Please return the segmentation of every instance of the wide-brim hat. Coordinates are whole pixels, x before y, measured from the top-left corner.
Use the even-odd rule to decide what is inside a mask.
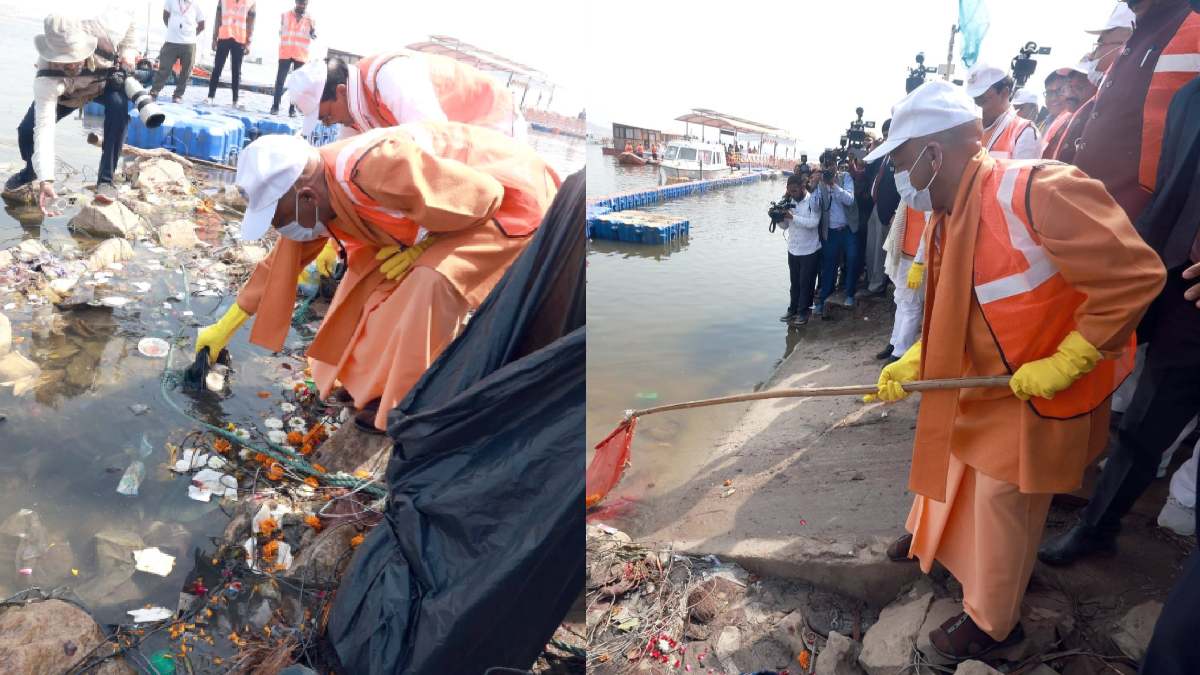
[[[35,46],[42,59],[54,63],[75,63],[83,61],[94,54],[99,39],[86,31],[80,21],[72,17],[52,14],[44,19],[44,33],[34,37]]]

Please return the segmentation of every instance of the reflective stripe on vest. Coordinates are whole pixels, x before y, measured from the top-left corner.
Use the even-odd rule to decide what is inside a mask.
[[[1031,125],[1029,121],[1019,116],[1011,109],[1003,114],[1009,118],[1001,121],[1002,128],[994,134],[988,146],[988,155],[996,159],[1006,159],[1011,157],[1016,141],[1022,132]]]
[[[358,163],[364,154],[378,143],[389,137],[389,129],[379,129],[352,137],[337,151],[334,167],[334,173],[339,185],[354,205],[355,210],[361,218],[384,229],[400,243],[406,246],[411,246],[424,238],[426,231],[415,223],[402,211],[386,208],[380,205],[357,186],[353,180]]]
[[[438,55],[397,52],[369,56],[358,61],[362,108],[376,127],[397,125],[425,121],[425,117],[418,117],[407,111],[393,111],[384,103],[378,82],[379,70],[394,58],[412,59],[422,67],[408,70],[412,80],[404,85],[404,96],[413,100],[413,109],[417,111],[437,108],[445,120],[491,128],[512,137],[516,133],[515,124],[517,112],[510,93],[501,83],[483,72],[450,58]]]
[[[218,34],[219,39],[233,39],[237,42],[244,45],[247,41],[248,25],[248,15],[250,10],[254,5],[253,0],[221,0],[221,22]]]
[[[1005,363],[1013,371],[1026,363],[1053,355],[1066,335],[1076,329],[1075,312],[1086,296],[1068,283],[1044,250],[1027,211],[1029,186],[1034,169],[1043,162],[1001,160],[984,180],[982,205],[974,257],[974,289],[976,298]],[[1032,398],[1030,402],[1038,414],[1044,417],[1064,419],[1088,413],[1100,406],[1132,370],[1136,339],[1132,334],[1120,358],[1102,360],[1095,369],[1052,399]]]
[[[307,15],[301,18],[297,18],[294,11],[288,11],[283,14],[283,23],[280,41],[279,58],[307,62],[311,37],[311,20]]]
[[[910,257],[916,257],[919,249],[924,229],[927,223],[927,216],[925,212],[916,210],[906,205],[905,226],[901,247],[903,253]]]
[[[1139,183],[1149,191],[1154,191],[1167,111],[1172,98],[1177,91],[1200,73],[1200,15],[1190,11],[1170,41],[1159,55],[1152,74],[1143,110],[1141,154],[1139,165]]]

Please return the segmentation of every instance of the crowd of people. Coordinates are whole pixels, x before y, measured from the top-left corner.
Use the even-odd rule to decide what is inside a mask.
[[[1089,27],[1097,42],[1082,61],[1053,69],[1043,78],[1044,100],[1030,86],[1016,90],[1013,75],[989,63],[976,63],[963,87],[941,80],[913,84],[861,162],[852,156],[845,167],[799,165],[787,183],[791,204],[784,221],[792,289],[785,321],[801,325],[812,315],[829,316],[830,289],[841,283],[852,308],[860,275],[872,295],[894,285],[895,321],[875,399],[894,401],[908,396],[904,385],[915,380],[1010,374],[1009,387],[925,392],[918,415],[909,488],[916,494],[904,534],[887,551],[897,563],[916,559],[927,573],[935,560],[951,571],[963,587],[963,611],[929,634],[936,650],[958,662],[1022,640],[1019,607],[1036,560],[1059,566],[1118,551],[1121,521],[1195,425],[1200,405],[1200,213],[1197,157],[1200,133],[1200,2],[1184,0],[1124,0],[1101,27]],[[1171,675],[1200,672],[1200,658],[1189,640],[1200,617],[1200,551],[1190,557],[1159,618],[1141,673]],[[1099,481],[1077,524],[1043,542],[1043,530],[1053,494],[1080,489],[1085,470],[1109,448]],[[1194,534],[1199,444],[1175,476],[1159,522],[1183,534]]]

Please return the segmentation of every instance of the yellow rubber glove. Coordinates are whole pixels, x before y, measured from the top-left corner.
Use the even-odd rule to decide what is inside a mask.
[[[1101,353],[1077,331],[1073,331],[1061,341],[1055,354],[1045,358],[1029,362],[1019,367],[1010,380],[1010,387],[1014,394],[1023,401],[1035,396],[1047,399],[1051,399],[1058,393],[1068,388],[1078,379],[1092,370],[1101,359]]]
[[[914,262],[907,273],[906,284],[909,289],[916,289],[920,287],[924,279],[925,267],[925,263]]]
[[[331,238],[315,260],[316,266],[321,277],[332,277],[338,260],[338,251]]]
[[[900,385],[918,379],[922,350],[921,344],[918,340],[898,360],[884,367],[881,372],[877,384],[878,390],[876,394],[871,394],[864,396],[863,401],[869,403],[879,400],[894,402],[906,398],[909,394]]]
[[[208,347],[210,364],[216,361],[222,349],[226,347],[233,334],[242,326],[250,316],[235,302],[217,322],[200,330],[196,342],[196,353],[200,352],[203,348]]]
[[[421,242],[402,250],[399,246],[389,246],[382,249],[376,254],[376,259],[381,261],[380,270],[388,280],[393,280],[403,276],[422,253],[433,244],[434,237],[430,235],[425,237]]]

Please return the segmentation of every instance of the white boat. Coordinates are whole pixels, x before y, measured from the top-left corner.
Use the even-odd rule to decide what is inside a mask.
[[[731,174],[731,169],[727,164],[725,147],[717,143],[712,143],[690,140],[675,140],[667,143],[660,166],[663,175],[669,178],[706,179],[722,177]]]

